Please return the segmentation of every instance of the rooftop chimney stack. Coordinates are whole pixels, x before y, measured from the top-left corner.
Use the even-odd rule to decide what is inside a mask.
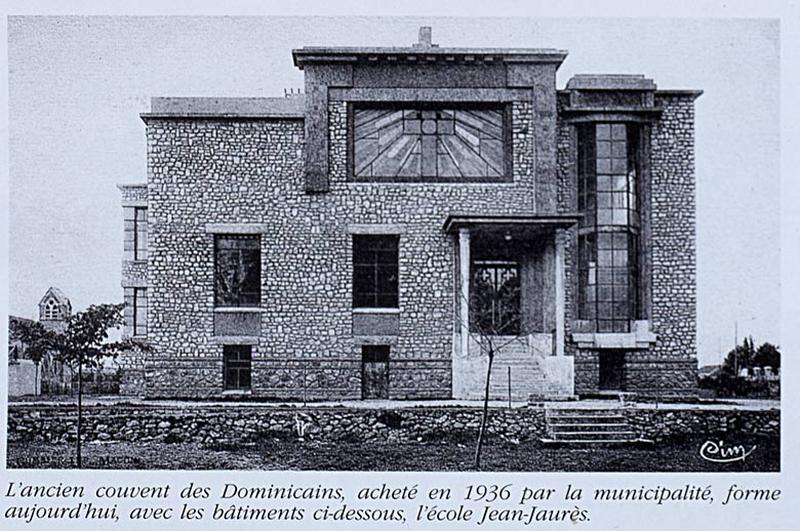
[[[419,32],[418,43],[413,44],[412,47],[419,48],[429,48],[437,45],[432,44],[432,28],[429,26],[423,26],[419,28]]]

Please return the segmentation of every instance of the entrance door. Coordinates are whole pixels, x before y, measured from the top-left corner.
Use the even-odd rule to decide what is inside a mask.
[[[624,361],[624,351],[601,351],[599,355],[599,390],[609,390],[618,391],[622,390]]]
[[[388,345],[362,345],[362,399],[389,399],[389,351],[390,349]]]

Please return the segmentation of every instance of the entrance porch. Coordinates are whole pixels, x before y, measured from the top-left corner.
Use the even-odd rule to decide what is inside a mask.
[[[575,222],[576,217],[569,215],[547,216],[450,216],[444,230],[457,238],[455,306],[452,365],[453,399],[480,399],[484,395],[490,351],[494,353],[489,388],[490,399],[527,400],[531,398],[566,398],[574,396],[574,378],[573,357],[564,355],[565,329],[565,262],[564,251],[565,229]]]

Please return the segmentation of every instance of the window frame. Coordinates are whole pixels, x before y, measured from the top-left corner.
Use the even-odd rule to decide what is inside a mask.
[[[486,335],[517,336],[521,334],[522,326],[522,298],[521,294],[522,268],[520,261],[515,259],[492,258],[472,260],[470,266],[470,295],[469,322],[470,332],[479,333]],[[476,277],[480,269],[488,269],[496,271],[508,270],[513,272],[513,276],[517,284],[511,311],[513,318],[504,322],[502,318],[509,310],[507,303],[502,297],[499,272],[493,274],[492,296],[490,301],[480,301],[476,298],[478,283]],[[474,306],[480,302],[491,303],[490,315],[491,325],[481,324],[481,315],[474,313]]]
[[[349,181],[368,183],[449,183],[458,184],[481,183],[487,184],[496,183],[509,183],[514,181],[513,170],[513,122],[512,101],[486,102],[434,101],[417,102],[413,101],[384,101],[362,102],[347,102],[347,177]],[[501,176],[483,176],[457,177],[435,176],[426,177],[422,176],[356,176],[355,171],[355,109],[431,110],[443,110],[447,109],[464,110],[496,110],[502,112],[503,120],[502,128],[503,134],[503,171]]]
[[[394,234],[353,234],[351,239],[352,279],[352,309],[357,310],[379,310],[384,309],[399,310],[400,269],[399,265],[400,251],[400,235]],[[357,291],[358,275],[358,268],[369,268],[372,267],[373,281],[373,292]],[[393,269],[395,276],[391,293],[387,291],[380,291],[380,284],[379,273],[387,269]],[[359,240],[363,241],[372,240],[371,246],[364,250],[362,254],[371,254],[372,261],[357,262],[357,244]],[[394,262],[381,262],[378,254],[390,252],[394,254]],[[373,302],[369,304],[359,302],[358,296],[368,294],[373,297]],[[395,249],[387,249],[378,247],[381,239],[387,244],[390,240]],[[394,300],[387,304],[382,303],[379,297],[388,295],[393,296]]]
[[[263,268],[261,263],[263,258],[261,234],[238,234],[218,233],[213,235],[213,256],[214,308],[260,308],[262,299]],[[247,250],[256,253],[256,258],[252,261],[256,266],[256,270],[252,274],[257,276],[256,289],[248,292],[249,298],[242,299],[244,295],[240,292],[236,301],[226,301],[221,298],[221,289],[219,284],[220,266],[220,251],[238,254],[240,261]],[[225,239],[233,241],[239,240],[244,241],[250,240],[257,243],[252,247],[229,248],[221,249],[220,242]],[[242,284],[246,283],[243,279]]]
[[[59,320],[61,317],[60,305],[53,298],[49,298],[44,305],[44,313],[43,311],[44,319],[42,320]]]
[[[147,213],[148,211],[147,207],[137,206],[133,208],[133,260],[146,260],[148,251],[148,240]],[[139,217],[140,213],[142,217]]]
[[[252,345],[236,345],[223,345],[223,390],[233,392],[246,392],[252,390]],[[230,374],[235,374],[235,385],[231,384],[229,378]],[[247,385],[242,385],[242,375],[246,373],[246,379]],[[237,359],[230,359],[235,355]],[[231,365],[233,361],[234,366]]]
[[[132,287],[132,307],[131,332],[134,337],[146,337],[148,332],[147,310],[149,302],[147,296],[147,289],[142,287]],[[144,309],[144,317],[142,322],[137,318],[140,309]],[[139,308],[141,304],[144,308]],[[145,303],[142,305],[142,299]]]
[[[577,231],[577,319],[591,322],[597,333],[627,333],[631,331],[631,323],[639,318],[642,310],[641,293],[642,288],[640,259],[642,222],[643,150],[640,124],[631,122],[612,122],[594,121],[577,125],[577,209],[583,216]],[[599,176],[622,177],[623,172],[614,170],[610,161],[608,171],[599,171],[600,166],[598,148],[600,141],[609,143],[607,159],[626,160],[624,192],[626,223],[615,223],[613,211],[609,223],[601,223],[599,194],[600,194]],[[621,140],[614,135],[615,126],[624,126],[625,154],[614,155],[614,142]],[[599,138],[597,134],[600,126],[609,127],[609,138]],[[627,318],[618,318],[618,310],[624,306]],[[618,281],[622,269],[626,277],[625,285]],[[617,297],[618,291],[627,293],[624,300]],[[613,196],[619,192],[611,189],[610,194],[613,210]],[[610,297],[600,296],[610,293]],[[618,261],[625,265],[617,266]]]

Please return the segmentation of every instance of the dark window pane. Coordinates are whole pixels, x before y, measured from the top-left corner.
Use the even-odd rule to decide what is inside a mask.
[[[353,240],[353,303],[354,307],[398,307],[399,271],[399,240],[398,236],[370,235],[354,235]]]
[[[520,299],[519,266],[516,262],[494,261],[475,261],[472,267],[472,279],[470,309],[470,321],[471,329],[484,334],[497,335],[518,335],[520,328]]]
[[[258,306],[260,302],[261,276],[260,251],[260,236],[217,236],[216,240],[215,261],[215,285],[216,305],[224,307]]]
[[[362,361],[366,363],[376,363],[387,362],[389,361],[390,347],[387,345],[362,345]]]
[[[252,347],[248,345],[225,345],[223,348],[223,364],[224,388],[230,390],[236,390],[249,389],[251,386],[251,369]]]

